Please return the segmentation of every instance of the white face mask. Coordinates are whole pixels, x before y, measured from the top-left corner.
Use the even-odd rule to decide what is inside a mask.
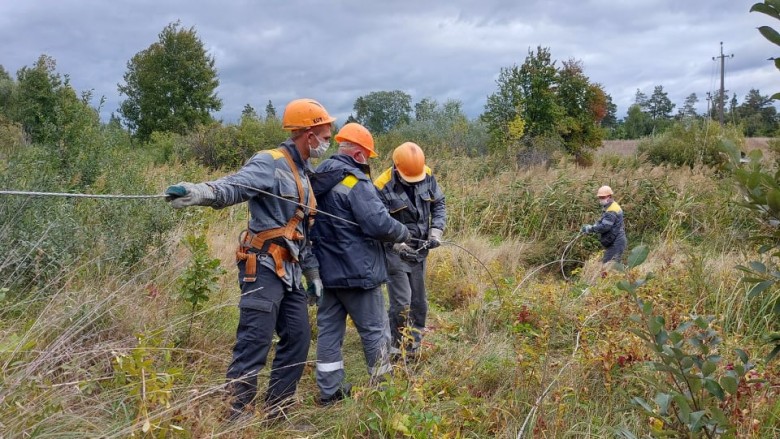
[[[330,145],[330,141],[321,140],[315,133],[315,137],[319,142],[316,148],[310,148],[310,158],[320,158],[325,154],[328,149]]]
[[[609,198],[605,198],[607,199],[599,199],[599,204],[603,207],[605,207],[611,203],[611,199]]]

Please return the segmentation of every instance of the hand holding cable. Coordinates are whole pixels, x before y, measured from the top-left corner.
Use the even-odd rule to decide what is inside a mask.
[[[429,239],[424,243],[423,247],[428,249],[432,249],[436,248],[440,246],[442,241],[441,240],[443,233],[441,229],[436,228],[432,228],[429,233]]]
[[[180,182],[175,185],[170,186],[165,190],[166,197],[166,201],[170,202],[172,207],[177,208],[181,208],[194,205],[211,206],[217,198],[213,190],[207,183],[199,183],[195,184],[187,182]]]

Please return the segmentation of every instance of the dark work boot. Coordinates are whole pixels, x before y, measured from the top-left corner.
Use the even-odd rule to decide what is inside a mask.
[[[256,393],[256,386],[250,383],[239,381],[234,381],[227,384],[227,389],[231,399],[231,406],[228,417],[231,422],[239,421],[248,417],[252,417],[254,412],[253,403]]]
[[[346,383],[333,394],[328,397],[324,398],[320,396],[315,397],[315,402],[317,406],[326,407],[332,405],[346,398],[350,397],[352,385],[348,383]]]

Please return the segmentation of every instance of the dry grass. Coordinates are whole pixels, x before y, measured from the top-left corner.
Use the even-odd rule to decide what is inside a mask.
[[[602,142],[602,147],[597,151],[597,155],[607,155],[611,154],[625,156],[631,156],[636,155],[638,145],[641,140],[634,139],[632,140],[606,140]],[[746,138],[744,147],[745,153],[755,149],[760,149],[766,155],[769,151],[767,142],[773,138],[759,137],[755,138]]]
[[[525,423],[524,437],[610,437],[613,427],[625,426],[640,435],[648,433],[647,420],[628,408],[630,397],[648,392],[641,379],[646,351],[629,332],[635,305],[614,288],[618,273],[601,280],[599,253],[576,237],[579,221],[599,214],[591,193],[602,182],[612,182],[626,201],[627,212],[637,212],[643,184],[661,182],[674,193],[669,206],[672,218],[653,246],[649,259],[639,270],[658,274],[643,292],[672,322],[690,313],[718,314],[727,347],[747,345],[756,353],[755,328],[762,324],[753,303],[747,300],[733,267],[753,255],[741,255],[739,247],[712,249],[712,243],[691,244],[682,225],[692,216],[700,222],[714,221],[705,197],[719,190],[717,182],[705,169],[681,170],[643,166],[638,169],[612,169],[600,164],[585,169],[562,160],[550,168],[510,169],[496,174],[478,160],[454,159],[436,165],[442,172],[440,183],[447,189],[451,220],[463,224],[458,233],[449,229],[445,238],[459,245],[445,245],[430,252],[428,280],[431,308],[422,361],[399,366],[384,390],[369,388],[362,350],[355,328],[349,327],[344,347],[347,377],[356,385],[354,398],[327,409],[315,407],[314,339],[294,407],[286,420],[271,425],[259,415],[238,425],[224,422],[225,402],[220,391],[235,335],[237,292],[234,256],[238,233],[246,226],[245,205],[217,211],[196,208],[173,234],[164,251],[171,259],[155,259],[153,254],[125,273],[111,277],[91,274],[83,267],[70,267],[65,275],[83,273],[51,295],[49,304],[30,307],[36,318],[20,314],[0,321],[0,357],[6,365],[0,376],[0,423],[10,437],[32,433],[113,437],[140,436],[141,422],[133,416],[137,405],[128,387],[117,384],[111,360],[116,353],[132,353],[138,333],[162,332],[174,348],[155,347],[151,368],[159,371],[181,366],[168,408],[156,407],[152,412],[153,419],[174,421],[194,437],[248,438],[253,437],[517,437]],[[190,315],[177,296],[176,279],[186,265],[189,254],[178,242],[188,233],[205,233],[212,253],[226,270],[217,293],[197,316],[189,341],[181,341]],[[548,218],[561,212],[574,218],[561,233],[562,239],[543,243],[531,237],[479,233],[489,223],[528,221],[527,215],[543,211],[539,236],[554,232]],[[777,392],[756,395],[753,417],[771,423],[766,407]],[[584,258],[579,274],[561,276],[560,259]],[[514,209],[521,192],[528,191],[539,204],[524,213]],[[261,389],[269,376],[266,368],[261,374]],[[8,345],[20,350],[9,356]]]

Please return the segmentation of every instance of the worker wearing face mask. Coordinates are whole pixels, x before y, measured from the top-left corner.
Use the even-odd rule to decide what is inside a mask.
[[[604,276],[609,264],[620,261],[621,257],[627,246],[627,240],[624,225],[624,216],[623,211],[619,204],[613,199],[614,194],[611,188],[605,185],[599,188],[597,192],[598,201],[602,208],[602,217],[594,224],[583,225],[581,229],[581,233],[598,233],[600,242],[605,250],[602,262],[604,265],[602,269],[602,276]]]
[[[320,103],[311,99],[296,99],[287,104],[282,119],[283,129],[290,131],[290,137],[277,148],[258,152],[237,172],[214,181],[197,184],[182,182],[167,188],[168,200],[174,208],[198,205],[220,208],[244,202],[248,202],[249,216],[247,228],[241,236],[237,256],[237,263],[241,296],[238,303],[240,314],[231,363],[227,370],[228,390],[232,397],[231,419],[237,419],[254,414],[250,409],[257,393],[258,374],[265,364],[272,345],[274,332],[279,336],[264,402],[266,413],[274,417],[283,415],[283,410],[292,400],[306,363],[310,340],[310,330],[307,307],[307,294],[302,285],[302,277],[306,278],[310,294],[320,296],[322,290],[317,261],[312,254],[308,237],[316,203],[308,175],[311,171],[310,158],[322,157],[330,144],[332,118]]]
[[[347,316],[351,318],[361,339],[369,374],[373,383],[380,381],[391,369],[389,362],[389,327],[381,287],[387,280],[383,242],[400,243],[408,241],[411,235],[405,226],[390,216],[371,181],[368,159],[376,156],[373,138],[367,129],[356,123],[348,123],[334,136],[339,145],[338,153],[322,162],[311,177],[319,211],[312,233],[313,250],[319,261],[324,291],[317,311],[317,325],[318,329],[316,379],[320,393],[316,401],[319,405],[329,405],[350,396],[351,385],[346,382],[342,352]]]

